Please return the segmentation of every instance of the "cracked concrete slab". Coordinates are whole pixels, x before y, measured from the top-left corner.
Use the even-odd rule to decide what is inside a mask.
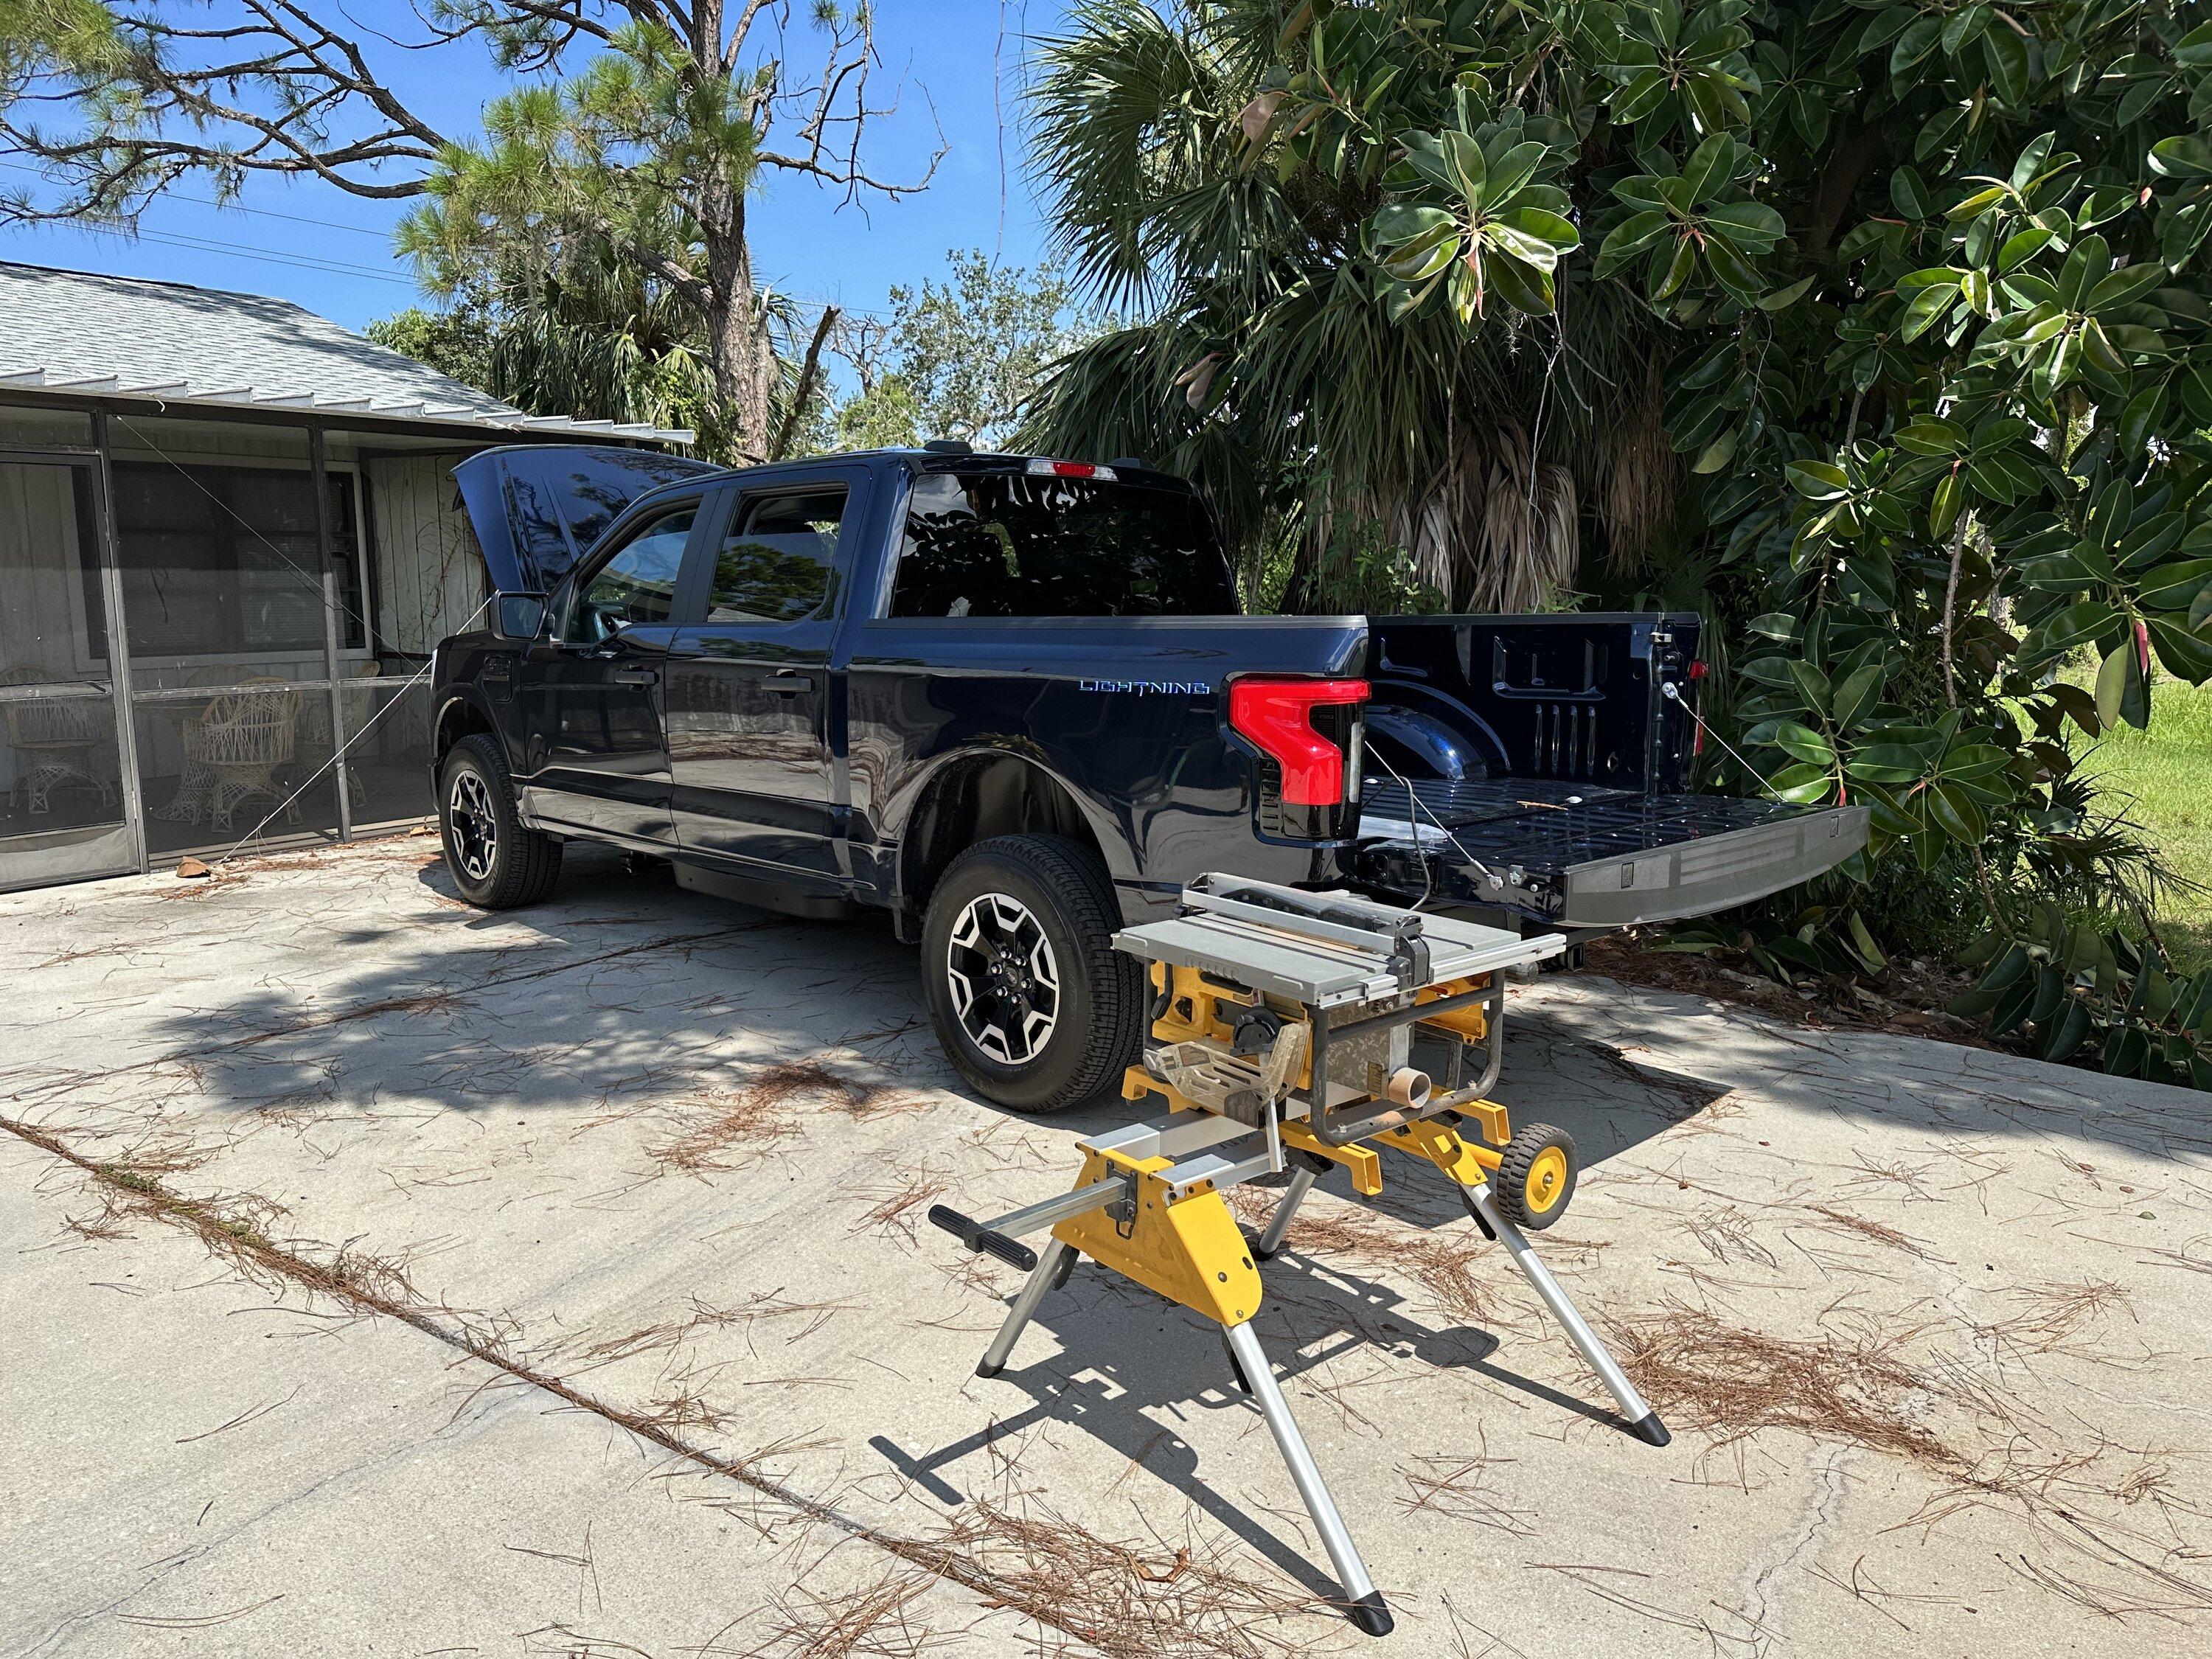
[[[140,1217],[124,1242],[68,1231],[97,1206],[59,1161],[17,1142],[0,1164],[0,1295],[42,1322],[32,1400],[60,1385],[77,1404],[34,1413],[27,1503],[0,1516],[0,1562],[38,1555],[41,1642],[190,1541],[139,1534],[133,1475],[312,1513],[284,1598],[219,1627],[161,1626],[159,1640],[229,1653],[259,1624],[333,1650],[374,1628],[398,1651],[526,1642],[575,1616],[577,1537],[630,1553],[590,1638],[657,1654],[697,1647],[749,1594],[754,1620],[707,1651],[797,1650],[770,1605],[814,1586],[811,1553],[701,1526],[763,1512],[761,1495],[693,1468],[679,1482],[609,1416],[648,1424],[714,1458],[764,1461],[786,1488],[1008,1587],[1027,1614],[946,1580],[906,1604],[911,1632],[968,1650],[1235,1654],[1364,1648],[1325,1607],[1325,1564],[1270,1442],[1200,1322],[1088,1267],[1047,1305],[1000,1378],[970,1375],[1018,1276],[921,1224],[931,1200],[987,1213],[1064,1186],[1074,1138],[1120,1110],[1025,1121],[961,1094],[929,1039],[911,957],[880,925],[799,923],[688,896],[583,856],[545,907],[492,917],[465,909],[419,841],[267,861],[206,887],[158,877],[0,898],[0,1115],[239,1218],[308,1261],[369,1263],[438,1318],[604,1407],[581,1412],[512,1380],[474,1397],[483,1365],[383,1318],[264,1336],[223,1298],[251,1296],[197,1238]],[[2212,1139],[2202,1097],[1916,1039],[1796,1030],[1699,999],[1559,976],[1518,989],[1502,1100],[1575,1133],[1587,1165],[1572,1212],[1538,1245],[1678,1431],[1664,1451],[1621,1434],[1595,1380],[1426,1168],[1395,1162],[1376,1201],[1326,1182],[1273,1267],[1258,1328],[1374,1573],[1401,1614],[1389,1652],[1596,1654],[2120,1652],[2212,1622],[2212,1474],[2199,1370],[2212,1326],[2198,1290],[2212,1263]],[[135,1439],[145,1369],[209,1377],[204,1404]],[[270,1593],[244,1542],[213,1552],[198,1605],[222,1613]],[[157,1317],[101,1254],[151,1249],[171,1259]],[[880,1583],[902,1559],[846,1534],[840,1595]],[[264,1466],[234,1449],[328,1419],[329,1440]],[[447,1547],[405,1533],[445,1493],[470,1522]],[[299,1397],[209,1438],[178,1441],[299,1387]],[[21,1638],[0,1584],[0,1652]]]

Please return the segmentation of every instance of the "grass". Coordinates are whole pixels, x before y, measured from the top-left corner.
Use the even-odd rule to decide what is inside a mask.
[[[2130,814],[2148,831],[2173,874],[2195,886],[2164,896],[2156,918],[2171,949],[2191,968],[2212,963],[2212,684],[2198,688],[2162,677],[2153,688],[2151,722],[2145,732],[2122,725],[2095,745],[2085,764],[2110,796],[2129,798]]]

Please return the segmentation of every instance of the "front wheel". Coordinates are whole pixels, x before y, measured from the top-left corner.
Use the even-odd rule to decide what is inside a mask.
[[[926,994],[940,1045],[960,1074],[986,1097],[1021,1111],[1049,1114],[1109,1092],[1139,1051],[1143,1008],[1139,969],[1109,943],[1118,909],[1107,872],[1095,853],[1064,837],[1024,834],[981,842],[953,862],[932,895],[923,927],[922,957]]]
[[[549,836],[525,828],[520,821],[512,781],[498,742],[487,733],[473,733],[460,738],[447,756],[440,773],[440,820],[446,860],[459,893],[472,905],[495,910],[535,903],[550,891],[560,869],[561,846]]]

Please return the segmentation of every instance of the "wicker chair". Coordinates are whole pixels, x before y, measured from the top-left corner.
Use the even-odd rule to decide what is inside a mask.
[[[7,741],[15,757],[15,774],[8,795],[10,805],[21,795],[30,813],[41,814],[49,811],[51,793],[58,786],[76,782],[98,791],[103,806],[112,805],[117,793],[100,761],[109,743],[106,702],[92,699],[58,699],[8,702],[4,707]],[[0,685],[19,686],[52,683],[58,678],[41,666],[28,665],[0,670]]]
[[[184,727],[182,736],[187,773],[203,780],[208,818],[219,828],[230,829],[234,811],[246,800],[258,798],[280,802],[286,793],[276,773],[292,761],[296,744],[301,694],[279,681],[257,676],[212,696],[201,714]]]

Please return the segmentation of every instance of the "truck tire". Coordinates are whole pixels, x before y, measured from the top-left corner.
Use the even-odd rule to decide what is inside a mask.
[[[441,769],[439,792],[441,831],[446,860],[460,894],[470,904],[489,910],[516,908],[538,902],[551,890],[559,872],[562,845],[551,837],[521,825],[512,780],[498,741],[481,732],[463,737],[449,752]]]
[[[940,1045],[963,1078],[988,1098],[1024,1113],[1051,1113],[1084,1103],[1112,1091],[1139,1053],[1144,1006],[1139,967],[1109,944],[1120,913],[1107,871],[1095,852],[1060,836],[1019,835],[979,842],[951,863],[933,893],[924,921],[921,949],[925,991]]]

